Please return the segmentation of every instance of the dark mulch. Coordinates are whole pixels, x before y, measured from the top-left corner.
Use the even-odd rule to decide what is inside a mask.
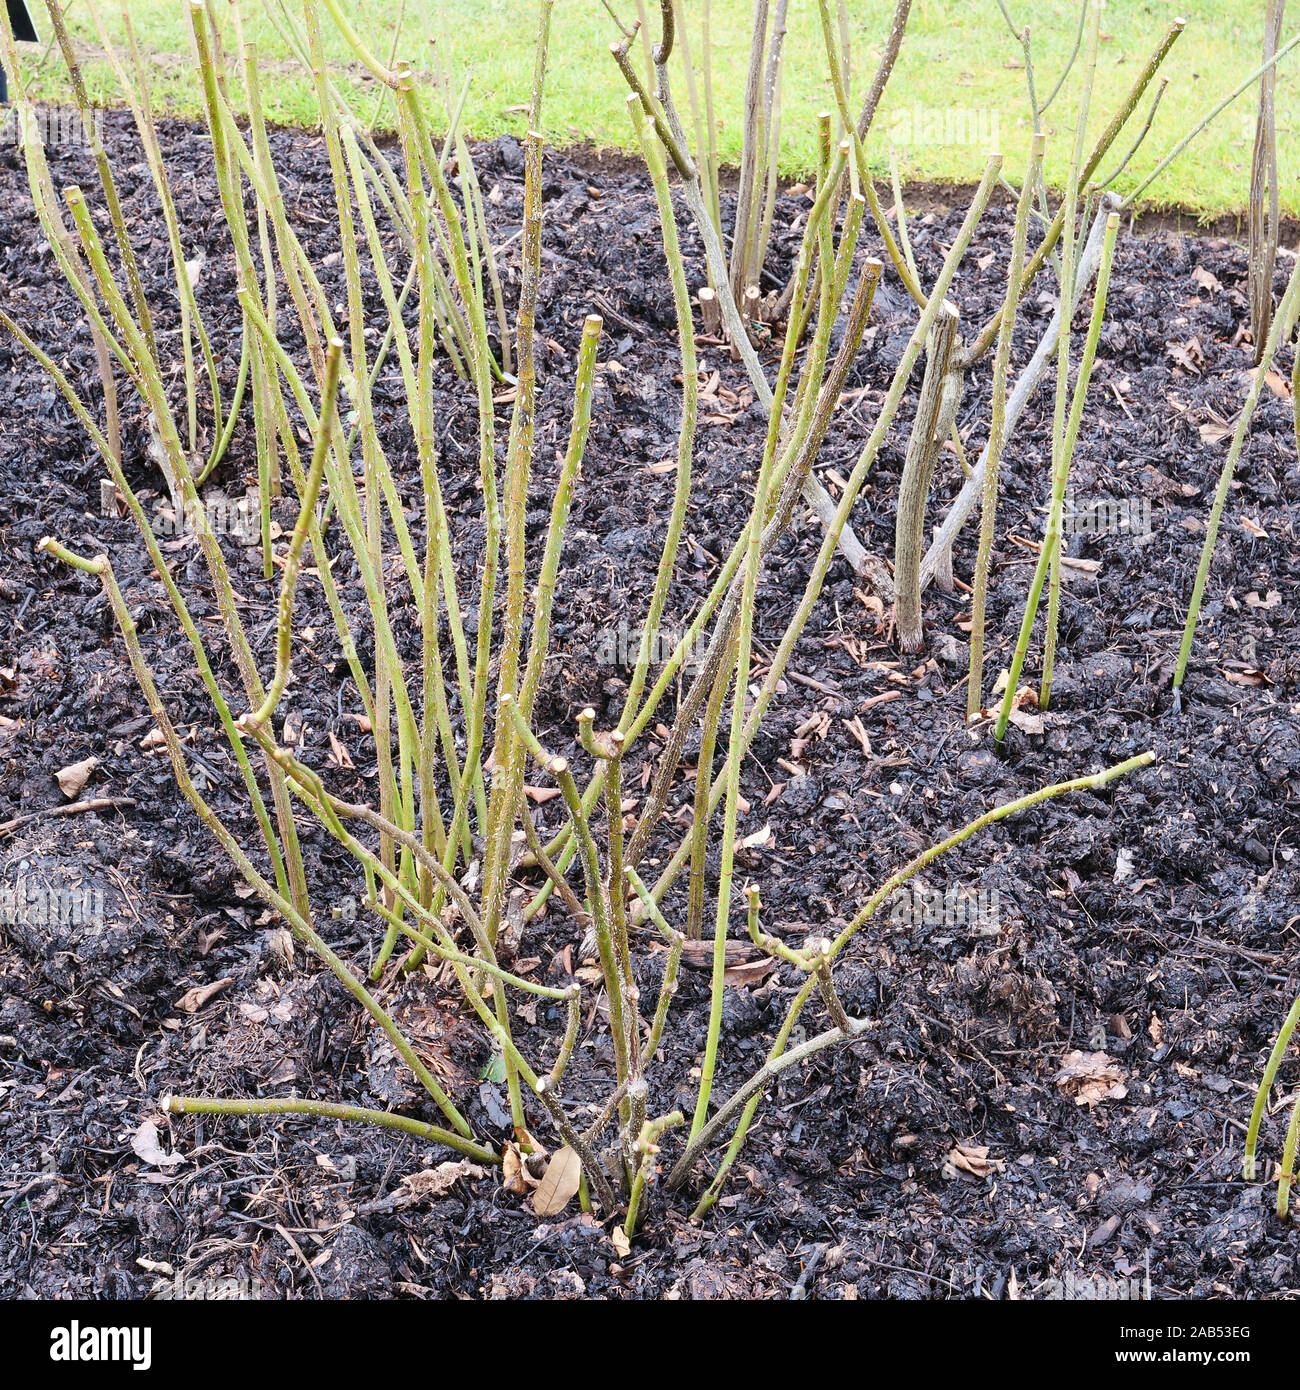
[[[1227,514],[1181,718],[1170,714],[1169,674],[1224,443],[1202,435],[1236,416],[1246,379],[1244,251],[1224,240],[1124,239],[1073,482],[1076,496],[1148,499],[1151,534],[1073,538],[1065,595],[1056,697],[1041,734],[1013,730],[1003,751],[963,725],[966,596],[928,595],[929,653],[902,658],[873,599],[838,560],[745,773],[745,835],[772,828],[742,864],[763,886],[767,923],[795,938],[833,926],[906,858],[994,804],[1152,748],[1159,760],[1103,794],[1078,794],[991,829],[925,877],[925,887],[996,890],[997,920],[926,926],[887,915],[856,941],[841,971],[846,1005],[876,1024],[861,1044],[825,1053],[774,1089],[716,1213],[690,1227],[691,1197],[654,1190],[631,1258],[580,1215],[541,1222],[492,1175],[403,1207],[400,1179],[448,1157],[414,1141],[315,1120],[183,1120],[161,1134],[185,1162],[151,1167],[132,1151],[131,1134],[166,1092],[293,1094],[428,1111],[334,980],[308,959],[286,967],[270,921],[174,789],[98,587],[36,555],[47,531],[84,551],[110,550],[167,699],[218,811],[251,836],[236,772],[130,522],[101,514],[99,462],[50,383],[9,342],[0,343],[0,768],[0,820],[59,804],[54,771],[92,755],[99,760],[85,794],[135,798],[135,809],[31,821],[0,844],[6,878],[62,875],[105,891],[104,927],[9,925],[0,953],[0,1294],[142,1296],[183,1279],[227,1279],[265,1296],[768,1296],[933,1298],[1030,1296],[1048,1279],[1150,1276],[1156,1296],[1280,1296],[1300,1290],[1295,1234],[1270,1216],[1271,1190],[1239,1181],[1242,1130],[1263,1056],[1297,986],[1295,798],[1300,785],[1295,517],[1300,484],[1289,399],[1267,391]],[[571,750],[576,709],[619,710],[624,673],[596,663],[602,633],[639,622],[671,495],[679,368],[653,202],[643,179],[549,158],[539,357],[542,403],[529,539],[540,545],[583,315],[600,308],[607,334],[584,477],[575,502],[539,728],[558,751]],[[735,536],[764,431],[737,371],[718,348],[703,349],[720,378],[700,431],[693,499],[670,615],[688,613]],[[375,756],[315,581],[305,581],[298,609],[315,642],[299,651],[288,703],[304,755],[346,797],[372,796]],[[0,299],[98,400],[87,329],[39,236],[14,151],[0,152]],[[990,677],[1008,660],[1030,573],[1046,490],[1051,405],[1041,396],[1017,432],[1005,472],[990,611]],[[389,978],[381,989],[482,1135],[502,1138],[501,1088],[479,1078],[488,1054],[442,981]],[[192,128],[169,126],[164,135],[192,251],[207,252],[200,288],[229,391],[239,354],[229,261],[206,144]],[[857,458],[912,320],[896,294],[883,293],[823,460],[830,483]],[[444,368],[438,378],[439,438],[472,629],[480,516],[471,400]],[[111,155],[165,333],[175,327],[163,229],[133,132],[110,116]],[[727,993],[720,1095],[755,1067],[795,985],[788,969]],[[291,213],[319,259],[335,249],[327,161],[317,138],[287,131],[275,137]],[[653,1111],[688,1102],[708,1014],[705,975],[688,971],[654,1086]],[[805,525],[782,544],[764,576],[756,636],[772,646],[800,594],[819,536]],[[982,228],[952,295],[973,325],[1001,298],[1008,214],[997,209]],[[907,406],[853,515],[863,541],[889,554]],[[480,152],[497,240],[517,229],[523,160],[505,140]],[[275,595],[250,551],[226,545],[245,615],[269,670]],[[378,389],[385,439],[408,498],[419,497],[394,363]],[[1105,1051],[1121,1087],[1089,1106],[1056,1078],[1066,1054]],[[554,910],[522,940],[539,978],[559,979],[575,928]],[[361,892],[333,845],[309,830],[305,850],[321,904]],[[215,606],[193,543],[181,537],[170,552],[204,632],[217,635]],[[567,1090],[603,1089],[603,1017],[590,1020]],[[344,917],[324,923],[332,943],[364,971],[376,946],[372,925]],[[132,482],[157,491],[138,406],[126,400],[125,436]],[[253,478],[251,423],[243,424],[216,481],[236,496]],[[933,276],[956,219],[932,214],[914,228],[922,270]],[[1025,310],[1020,362],[1052,312],[1047,277]],[[969,386],[961,426],[980,445],[989,363]],[[53,155],[57,181],[94,183],[90,160],[74,149]],[[519,1032],[534,1054],[557,1027],[544,1007]],[[639,946],[642,996],[653,996],[663,956]],[[396,599],[401,642],[419,650],[405,597]],[[360,584],[338,569],[349,613],[362,613]],[[196,1012],[177,1007],[189,990],[221,983]],[[355,771],[328,762],[331,732],[348,748]],[[936,491],[951,497],[960,479],[946,455]],[[971,575],[974,533],[966,530],[956,573]],[[698,244],[686,236],[692,283],[702,279]],[[1280,1147],[1281,1113],[1266,1125],[1269,1157]],[[869,754],[846,726],[860,716]],[[795,240],[778,234],[778,269]]]

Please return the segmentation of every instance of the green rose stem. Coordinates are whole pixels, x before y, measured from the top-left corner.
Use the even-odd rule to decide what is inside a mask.
[[[734,1160],[764,1090],[772,1079],[830,1045],[863,1034],[870,1026],[869,1020],[858,1021],[848,1035],[838,1026],[786,1052],[785,1047],[802,1010],[816,985],[817,974],[811,974],[793,1000],[766,1064],[736,1091],[693,1136],[669,1177],[668,1187],[675,1190],[685,1182],[695,1161],[720,1130],[743,1106],[744,1112],[724,1161],[706,1197],[697,1209],[696,1218],[713,1202],[726,1170]],[[928,864],[988,826],[1047,800],[1078,790],[1099,790],[1120,777],[1154,761],[1155,753],[1145,752],[1100,772],[1043,788],[993,809],[920,854],[889,878],[869,899],[823,954],[828,963],[834,960],[893,893]]]
[[[659,1152],[658,1141],[665,1132],[684,1123],[684,1115],[679,1111],[675,1111],[653,1121],[646,1121],[641,1127],[635,1147],[639,1158],[623,1223],[624,1234],[630,1239],[634,1235],[638,1215],[646,1184],[654,1168],[654,1160]]]
[[[178,785],[200,819],[215,836],[246,880],[288,923],[293,933],[319,957],[383,1030],[401,1056],[459,1134],[472,1141],[473,1132],[385,1010],[289,900],[281,896],[254,867],[240,845],[195,787],[185,762],[184,749],[159,694],[151,672],[140,649],[135,624],[107,557],[82,558],[47,536],[39,547],[64,563],[99,577],[125,642],[130,663],[165,742]]]
[[[1005,437],[1006,391],[1011,348],[1022,288],[1027,230],[1033,189],[1037,185],[1046,138],[1036,134],[1032,141],[1030,161],[1017,206],[1008,271],[1008,287],[1000,324],[994,361],[988,455],[982,493],[980,538],[972,591],[969,678],[967,696],[967,718],[972,721],[982,708],[984,640],[988,577],[994,543],[998,480]]]
[[[161,1099],[161,1109],[171,1114],[205,1114],[241,1116],[295,1114],[373,1124],[403,1132],[428,1141],[442,1144],[486,1164],[499,1164],[501,1158],[491,1150],[444,1129],[403,1115],[330,1102],[296,1099],[213,1099],[168,1095]]]
[[[934,291],[914,330],[900,360],[870,436],[851,473],[837,510],[837,520],[846,519],[884,442],[906,390],[909,377],[998,179],[1001,157],[996,154],[989,159],[983,179],[935,283]],[[796,611],[781,640],[746,721],[743,746],[748,749],[779,686],[794,649],[815,606],[836,551],[827,532]],[[685,864],[689,851],[689,840],[680,845],[652,888],[656,901],[660,901]],[[725,771],[715,779],[710,795],[710,810],[720,804],[725,788]],[[738,558],[739,542],[732,556]]]
[[[1300,1019],[1300,997],[1298,995],[1282,1025],[1265,1067],[1252,1109],[1246,1136],[1243,1165],[1243,1175],[1248,1182],[1256,1179],[1256,1155],[1260,1128],[1271,1090],[1281,1063]]]
[[[145,541],[146,548],[189,643],[203,684],[214,704],[240,770],[273,870],[280,894],[289,896],[290,890],[282,856],[262,795],[234,718],[216,680],[200,634],[170,572],[144,508],[123,473],[116,453],[59,366],[0,308],[0,323],[46,371],[99,451],[118,490],[122,493]]]
[[[1294,329],[1300,302],[1300,258],[1298,258],[1272,323],[1259,365],[1252,374],[1251,386],[1237,420],[1229,449],[1222,468],[1206,528],[1206,535],[1197,569],[1173,680],[1175,714],[1181,709],[1181,691],[1193,645],[1201,605],[1212,562],[1220,524],[1237,465],[1246,444],[1252,419],[1261,398],[1267,376],[1281,344],[1289,339]]]
[[[1060,543],[1065,492],[1104,315],[1119,219],[1115,212],[1108,217],[1091,318],[1069,415],[1059,446],[1054,448],[1054,475],[1046,535],[1039,555],[1024,612],[1018,639],[994,734],[995,740],[1001,743],[1008,724],[1044,584],[1055,548]],[[1050,671],[1045,669],[1045,691],[1050,693]],[[1062,337],[1066,337],[1066,326],[1062,324]]]
[[[1105,0],[1090,0],[1082,91],[1077,116],[1075,141],[1062,210],[1065,214],[1060,269],[1060,303],[1073,303],[1079,255],[1075,234],[1080,185],[1079,176],[1085,146],[1087,121],[1097,60],[1100,14]],[[1053,491],[1053,510],[1044,540],[1044,551],[1049,563],[1049,592],[1042,679],[1039,703],[1044,710],[1049,705],[1059,616],[1060,569],[1063,544],[1061,517],[1065,494]],[[1057,343],[1058,376],[1053,425],[1054,478],[1068,487],[1068,475],[1073,456],[1074,438],[1065,443],[1066,404],[1068,400],[1071,338],[1070,325],[1064,318]],[[1092,362],[1086,346],[1074,404],[1080,415]],[[1094,311],[1097,336],[1100,330],[1099,303],[1104,311],[1105,289],[1102,277],[1108,277],[1109,261],[1105,246]],[[1090,348],[1095,356],[1095,341]]]
[[[285,559],[277,615],[276,663],[273,678],[262,703],[256,710],[242,717],[241,723],[250,733],[265,725],[278,707],[290,675],[294,602],[308,530],[308,520],[315,508],[324,474],[326,456],[329,450],[331,424],[334,419],[343,342],[337,338],[328,344],[325,386],[310,468],[300,502],[299,515],[292,532]]]
[[[195,518],[198,540],[211,574],[217,605],[250,702],[259,705],[264,695],[250,646],[237,609],[226,562],[200,500],[167,401],[161,372],[150,361],[144,339],[115,283],[80,188],[66,188],[64,198],[101,295],[124,338],[140,388],[157,424],[163,454],[169,461],[167,475],[182,491],[184,514]],[[299,841],[281,772],[269,763],[268,774],[293,899],[301,916],[311,915]]]

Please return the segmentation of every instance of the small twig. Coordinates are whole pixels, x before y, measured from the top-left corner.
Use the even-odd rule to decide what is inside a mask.
[[[104,797],[50,808],[21,815],[0,824],[0,836],[7,836],[24,825],[45,818],[115,808],[134,808],[137,804],[135,799],[127,797]]]

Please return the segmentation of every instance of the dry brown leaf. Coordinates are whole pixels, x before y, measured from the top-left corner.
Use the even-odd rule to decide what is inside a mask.
[[[194,987],[184,993],[177,1001],[174,1007],[181,1012],[195,1013],[214,997],[232,983],[232,977],[227,977],[208,984]]]
[[[328,761],[339,768],[346,769],[354,768],[354,764],[346,747],[332,731],[328,731],[328,737],[331,748]]]
[[[91,773],[98,764],[98,758],[91,756],[77,763],[65,767],[56,773],[56,779],[60,788],[65,796],[70,799],[75,799],[87,783]]]
[[[1200,375],[1200,364],[1205,361],[1204,351],[1198,337],[1194,336],[1185,343],[1169,342],[1166,346],[1167,354],[1181,367],[1195,375]]]
[[[561,794],[559,789],[554,787],[534,787],[526,785],[523,789],[527,797],[536,804],[543,804],[557,797]]]
[[[1045,728],[1044,720],[1041,715],[1031,713],[1017,706],[1013,706],[1008,715],[1008,722],[1025,733],[1036,735],[1043,733]]]
[[[164,1151],[161,1145],[157,1126],[153,1121],[146,1119],[131,1135],[131,1148],[140,1160],[147,1165],[161,1167],[172,1166],[186,1161],[182,1154]]]
[[[502,1188],[519,1196],[526,1196],[537,1184],[537,1180],[533,1178],[524,1165],[523,1158],[518,1145],[507,1141],[502,1150]]]
[[[775,843],[775,837],[768,822],[759,830],[737,842],[736,849],[748,849],[764,847]]]
[[[1128,1094],[1124,1084],[1127,1074],[1114,1059],[1104,1052],[1086,1052],[1075,1050],[1066,1055],[1054,1079],[1059,1088],[1074,1097],[1076,1105],[1094,1107],[1106,1099],[1121,1099]]]
[[[1265,672],[1251,667],[1240,670],[1225,669],[1222,673],[1228,682],[1241,685],[1256,687],[1271,683]]]
[[[465,1159],[455,1161],[446,1161],[431,1169],[425,1169],[403,1177],[404,1195],[409,1203],[433,1200],[446,1194],[461,1179],[476,1180],[489,1175],[490,1170]]]
[[[620,1258],[626,1259],[631,1254],[631,1244],[623,1226],[619,1225],[613,1228],[610,1235],[611,1242]]]
[[[1265,384],[1275,397],[1282,399],[1290,399],[1291,391],[1289,382],[1279,373],[1274,369],[1270,368],[1265,372],[1264,379]],[[1257,374],[1260,368],[1252,368],[1248,373],[1252,378]]]
[[[948,1153],[947,1162],[955,1172],[963,1172],[978,1178],[985,1178],[1005,1168],[1002,1160],[992,1160],[988,1159],[989,1147],[958,1144]]]
[[[775,969],[777,962],[775,958],[766,958],[729,967],[724,972],[724,987],[750,986],[760,982]]]
[[[545,1217],[556,1215],[565,1208],[579,1189],[581,1177],[581,1162],[576,1152],[567,1146],[562,1147],[552,1156],[539,1185],[533,1195],[533,1209],[538,1216]]]

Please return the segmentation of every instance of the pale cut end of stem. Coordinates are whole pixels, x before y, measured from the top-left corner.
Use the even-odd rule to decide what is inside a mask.
[[[710,336],[718,336],[722,330],[722,312],[715,290],[705,287],[699,290],[698,297],[702,323],[705,333]]]

